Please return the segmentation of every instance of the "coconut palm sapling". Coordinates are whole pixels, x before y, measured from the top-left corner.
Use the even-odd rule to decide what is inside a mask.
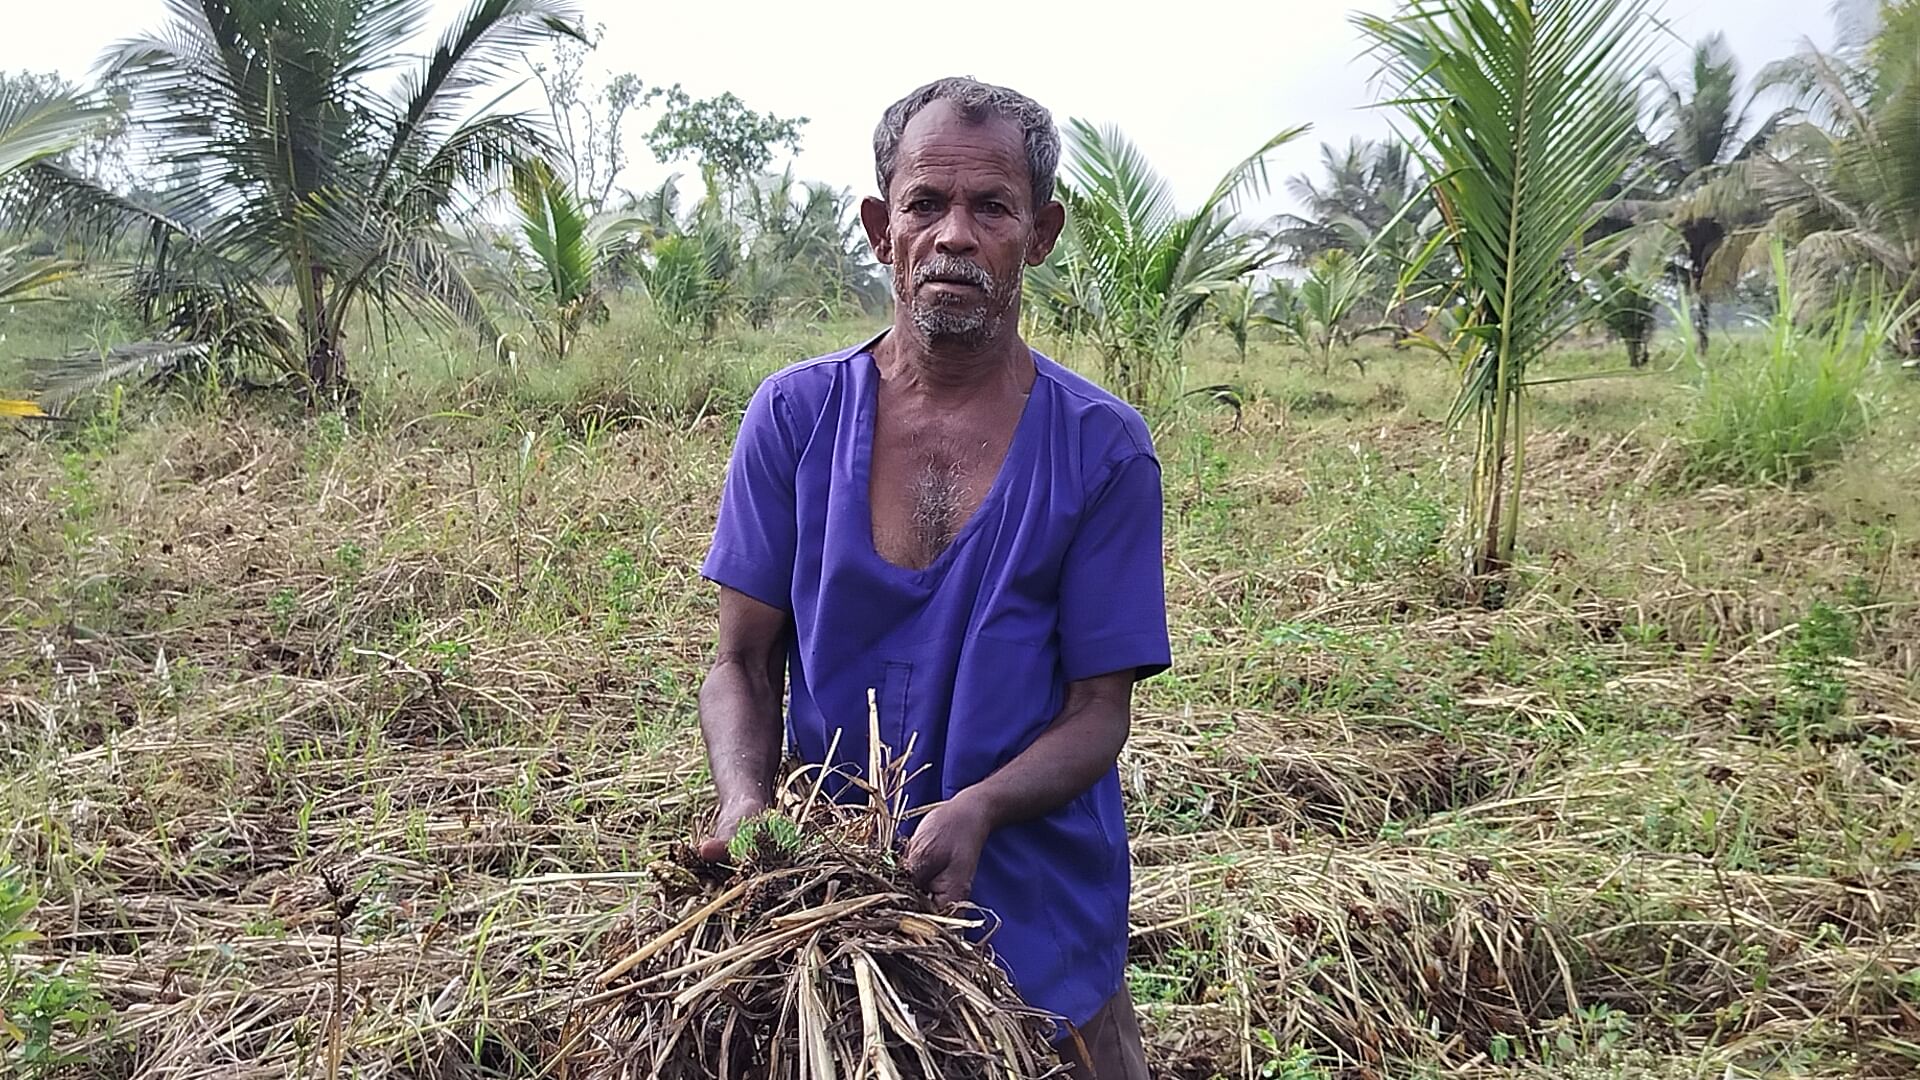
[[[1468,506],[1470,526],[1478,531],[1471,563],[1476,576],[1497,573],[1512,562],[1523,488],[1527,368],[1578,320],[1578,283],[1566,259],[1605,211],[1636,156],[1634,75],[1644,66],[1652,36],[1648,0],[1417,0],[1393,17],[1357,16],[1357,23],[1380,57],[1392,107],[1423,157],[1458,265],[1464,318],[1453,340],[1441,344],[1461,359],[1461,385],[1451,419],[1475,422],[1476,448]]]

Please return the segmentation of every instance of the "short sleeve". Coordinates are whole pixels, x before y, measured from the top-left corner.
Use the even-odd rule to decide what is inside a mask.
[[[777,387],[770,381],[762,384],[746,408],[728,464],[713,541],[700,573],[705,578],[784,611],[790,611],[797,532],[795,493],[796,454],[783,426]]]
[[[1066,680],[1076,681],[1132,668],[1141,680],[1170,667],[1170,645],[1167,631],[1162,543],[1162,496],[1160,467],[1153,457],[1141,453],[1117,464],[1092,498],[1069,546],[1062,572],[1060,619],[1061,653]]]

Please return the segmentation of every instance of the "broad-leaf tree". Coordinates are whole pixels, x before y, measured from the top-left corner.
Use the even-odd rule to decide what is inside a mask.
[[[1137,406],[1160,400],[1172,390],[1176,365],[1187,338],[1205,311],[1210,298],[1274,259],[1274,250],[1260,238],[1235,228],[1238,199],[1264,189],[1268,154],[1307,131],[1297,127],[1277,133],[1224,175],[1200,206],[1188,214],[1178,210],[1168,185],[1123,133],[1075,119],[1066,130],[1070,152],[1059,191],[1068,212],[1068,229],[1052,260],[1029,277],[1029,297],[1057,324],[1091,335],[1102,356],[1109,384]]]
[[[604,209],[629,161],[625,130],[629,114],[665,93],[661,88],[647,88],[638,76],[626,71],[599,82],[588,75],[587,60],[604,40],[605,25],[596,25],[585,40],[565,35],[555,42],[551,59],[535,61],[530,66],[546,97],[553,145],[548,163],[565,179],[571,191],[593,211]]]
[[[131,120],[148,142],[149,157],[173,183],[149,198],[122,198],[53,168],[36,177],[43,205],[57,221],[144,230],[148,249],[132,286],[144,312],[170,337],[265,359],[303,375],[317,390],[330,391],[346,380],[344,338],[355,311],[369,303],[395,314],[428,314],[485,326],[485,315],[443,242],[442,220],[462,209],[462,195],[497,183],[544,142],[526,120],[475,104],[477,96],[528,49],[557,35],[577,35],[567,0],[475,0],[422,59],[413,42],[434,10],[432,0],[167,0],[171,17],[165,29],[118,44],[103,61],[106,74],[129,94]],[[292,325],[280,318],[268,289],[290,287],[296,309]]]
[[[1566,258],[1605,212],[1609,192],[1618,192],[1637,151],[1634,76],[1644,65],[1651,28],[1645,0],[1417,0],[1394,17],[1358,16],[1357,23],[1376,46],[1398,113],[1418,141],[1458,259],[1466,316],[1451,347],[1461,359],[1461,385],[1453,420],[1473,419],[1477,436],[1469,519],[1479,531],[1473,562],[1476,574],[1495,572],[1511,563],[1523,491],[1525,406],[1530,365],[1577,321],[1579,287]]]
[[[801,128],[809,122],[806,117],[788,118],[756,112],[729,91],[708,99],[694,99],[677,84],[660,93],[664,100],[663,113],[645,139],[656,157],[665,163],[691,156],[710,178],[717,178],[728,192],[764,171],[782,146],[792,153],[799,149]]]

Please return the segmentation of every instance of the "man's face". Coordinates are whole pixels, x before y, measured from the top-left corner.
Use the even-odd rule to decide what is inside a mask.
[[[891,267],[897,301],[929,344],[975,349],[994,341],[1016,319],[1023,268],[1043,261],[1057,239],[1064,216],[1056,202],[1034,211],[1023,135],[1016,123],[997,117],[970,123],[947,102],[936,101],[916,115],[904,131],[887,200],[867,200],[861,212],[878,260]]]

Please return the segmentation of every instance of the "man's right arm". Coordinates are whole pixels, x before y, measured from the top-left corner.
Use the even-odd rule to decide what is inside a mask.
[[[788,614],[731,588],[721,587],[717,655],[700,691],[699,716],[719,804],[719,814],[711,835],[699,844],[699,856],[712,862],[726,858],[726,847],[740,823],[771,807],[785,739],[781,711],[785,682]]]

